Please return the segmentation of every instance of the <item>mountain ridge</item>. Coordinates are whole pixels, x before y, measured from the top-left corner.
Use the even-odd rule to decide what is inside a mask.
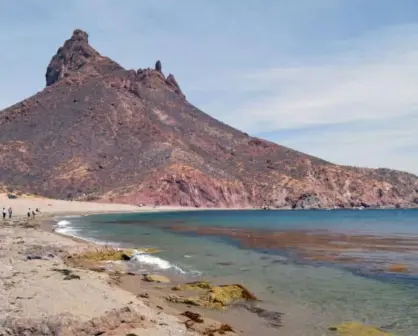
[[[105,202],[114,201],[129,203],[149,203],[206,207],[258,207],[265,205],[278,208],[379,207],[407,207],[418,206],[418,177],[408,173],[385,169],[356,168],[336,165],[329,162],[244,133],[211,117],[188,102],[174,75],[164,76],[162,62],[158,60],[152,69],[127,70],[114,61],[102,55],[89,45],[87,32],[77,29],[51,59],[45,75],[46,87],[31,97],[7,108],[0,115],[0,183],[21,190],[54,198],[97,199]]]

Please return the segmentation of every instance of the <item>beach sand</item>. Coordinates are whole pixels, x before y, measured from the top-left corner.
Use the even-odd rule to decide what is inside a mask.
[[[0,197],[0,207],[13,207],[13,220],[0,221],[0,298],[0,335],[34,335],[38,334],[55,335],[58,329],[64,335],[88,335],[99,334],[103,331],[105,335],[125,335],[131,333],[138,335],[195,335],[185,329],[184,323],[177,318],[151,308],[133,294],[118,287],[111,283],[107,274],[77,269],[73,273],[81,279],[65,280],[59,270],[68,269],[61,258],[64,254],[83,250],[91,244],[60,236],[31,226],[38,221],[53,215],[66,214],[79,214],[111,212],[155,211],[157,209],[127,205],[76,202],[30,197],[21,197],[17,199],[9,199],[3,193]],[[33,219],[29,221],[25,218],[28,208],[41,210],[35,223]],[[42,259],[28,260],[33,257]]]
[[[160,311],[153,310],[132,294],[112,285],[107,274],[78,269],[72,272],[78,279],[65,280],[65,276],[58,270],[68,269],[61,258],[62,253],[77,251],[84,248],[83,243],[33,228],[18,227],[17,221],[10,225],[0,227],[0,238],[2,242],[0,252],[0,317],[0,335],[25,335],[24,330],[29,335],[55,335],[58,330],[64,335],[93,335],[102,332],[106,335],[125,335],[129,333],[140,335],[192,335],[177,318]],[[29,259],[39,257],[43,259]]]
[[[0,194],[0,208],[13,207],[13,219],[0,220],[0,310],[0,335],[106,335],[111,336],[124,335],[162,335],[199,335],[194,329],[186,326],[188,319],[180,314],[180,310],[170,309],[168,304],[156,296],[156,302],[152,297],[145,299],[135,295],[138,288],[138,284],[133,291],[129,291],[108,272],[97,272],[89,270],[69,267],[65,262],[65,257],[74,253],[79,253],[96,245],[91,243],[50,232],[51,225],[46,224],[53,216],[58,215],[121,212],[184,210],[177,207],[162,207],[156,208],[125,205],[66,201],[32,197],[21,197],[17,199],[8,199],[6,195]],[[35,218],[27,219],[26,214],[29,208],[42,210]],[[223,325],[211,319],[205,319],[203,326],[216,326]],[[137,284],[144,283],[139,277],[135,276]],[[234,335],[228,331],[225,335]],[[185,306],[183,310],[190,309]]]
[[[102,203],[86,202],[59,200],[38,197],[27,195],[20,196],[16,199],[9,199],[6,194],[0,193],[0,210],[4,208],[7,210],[11,206],[13,210],[13,216],[27,216],[28,209],[35,210],[37,207],[40,211],[40,214],[45,215],[64,215],[81,214],[104,213],[118,213],[139,212],[162,211],[192,210],[193,208],[169,206],[154,207],[150,206],[145,206],[141,207],[134,205],[110,203]]]

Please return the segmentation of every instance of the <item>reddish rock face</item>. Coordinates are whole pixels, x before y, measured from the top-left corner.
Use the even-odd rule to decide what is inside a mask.
[[[82,30],[76,29],[73,33],[72,37],[64,43],[64,45],[58,49],[57,54],[52,59],[47,69],[46,76],[46,85],[49,86],[64,78],[69,77],[81,69],[85,72],[89,71],[93,72],[94,71],[99,74],[104,72],[107,73],[114,70],[120,70],[123,68],[115,62],[107,58],[103,57],[94,49],[88,44],[88,34]]]
[[[300,208],[376,206],[416,206],[418,202],[418,178],[411,174],[385,169],[362,169],[335,165],[325,161],[258,138],[254,138],[216,120],[188,103],[174,75],[164,76],[160,61],[153,69],[125,70],[119,64],[101,55],[89,45],[87,33],[76,29],[53,58],[47,68],[45,89],[22,102],[8,108],[0,113],[0,185],[50,197],[84,199],[133,203],[151,203],[206,207],[257,207],[264,205],[281,208]]]

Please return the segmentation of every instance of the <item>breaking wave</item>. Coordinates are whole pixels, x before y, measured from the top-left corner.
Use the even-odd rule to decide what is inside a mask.
[[[168,260],[147,253],[142,251],[135,250],[130,260],[144,267],[153,269],[158,270],[162,270],[173,271],[182,274],[193,274],[198,275],[202,273],[192,270],[188,270],[186,271],[177,265],[168,261]],[[61,234],[91,242],[100,245],[106,245],[116,247],[120,247],[121,243],[111,242],[105,241],[86,236],[81,233],[79,228],[71,222],[69,217],[65,217],[65,219],[61,217],[57,219],[57,222],[54,226],[54,231]]]
[[[75,227],[74,227],[72,222],[68,220],[68,218],[78,218],[81,216],[66,216],[67,219],[63,219],[58,220],[56,224],[55,224],[53,228],[55,232],[71,237],[77,238],[86,241],[94,243],[99,245],[103,245],[117,247],[120,245],[119,243],[106,241],[101,240],[90,237],[87,237],[79,233],[79,229]]]
[[[55,232],[56,232],[67,235],[72,235],[70,234],[74,231],[72,227],[71,226],[71,222],[67,220],[59,220],[55,226],[54,227]]]
[[[141,264],[152,267],[153,268],[163,270],[174,270],[182,274],[186,274],[186,273],[183,269],[176,265],[171,263],[167,260],[139,251],[136,251],[131,258],[132,261],[138,262]]]

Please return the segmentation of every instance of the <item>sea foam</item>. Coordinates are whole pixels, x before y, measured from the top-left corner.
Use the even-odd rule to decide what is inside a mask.
[[[72,230],[71,226],[71,222],[67,220],[61,220],[57,222],[57,223],[54,227],[55,231],[62,234],[67,234],[71,232]]]
[[[112,242],[106,241],[101,240],[90,237],[82,236],[84,235],[79,234],[79,230],[73,226],[73,224],[71,221],[67,220],[69,218],[74,218],[79,217],[81,216],[67,216],[64,218],[68,218],[67,219],[63,219],[57,221],[57,224],[54,225],[54,231],[61,234],[71,237],[77,238],[80,239],[97,244],[98,245],[103,245],[115,247],[118,247],[120,244],[116,242]]]
[[[131,259],[133,261],[139,262],[139,263],[144,265],[151,266],[152,268],[164,270],[174,270],[182,274],[185,274],[186,272],[175,264],[173,264],[166,260],[146,253],[139,251],[135,251]]]
[[[142,251],[135,250],[131,259],[132,261],[137,262],[142,265],[150,267],[154,269],[165,270],[170,270],[175,271],[181,274],[185,274],[188,273],[178,266],[169,262],[169,261],[156,256],[151,255],[146,253]],[[88,241],[101,245],[108,245],[116,247],[120,244],[114,242],[106,242],[95,239],[90,237],[86,237],[78,234],[78,230],[73,227],[73,223],[67,219],[60,219],[54,226],[55,232],[69,236],[82,239]],[[201,273],[194,271],[190,273]]]

